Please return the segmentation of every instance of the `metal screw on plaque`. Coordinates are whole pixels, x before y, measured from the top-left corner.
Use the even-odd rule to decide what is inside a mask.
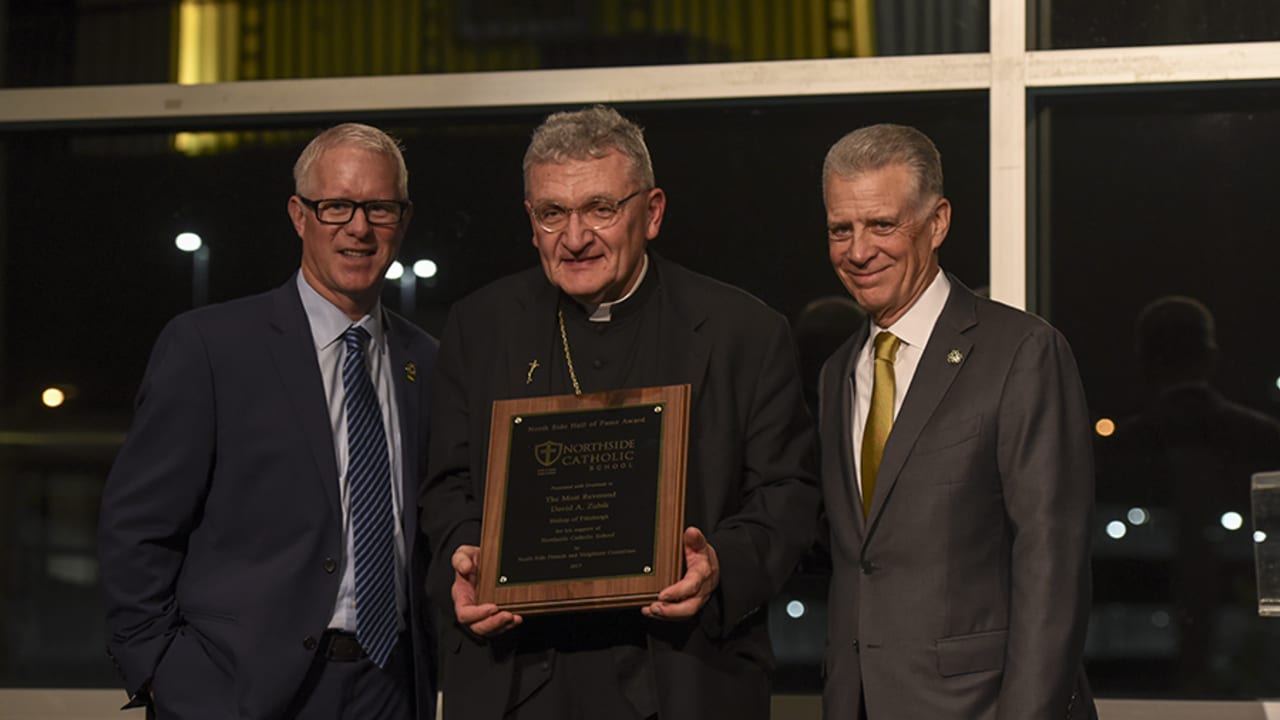
[[[660,405],[658,405],[654,407],[654,412],[656,413],[660,413],[663,411],[663,407]]]
[[[652,569],[651,567],[646,565],[643,569],[643,573],[646,574],[650,574],[652,573]]]
[[[498,582],[501,584],[504,584],[508,582],[508,577],[504,575],[498,578]]]
[[[514,425],[515,424],[521,424],[522,422],[522,417],[518,416],[516,416],[513,420]]]

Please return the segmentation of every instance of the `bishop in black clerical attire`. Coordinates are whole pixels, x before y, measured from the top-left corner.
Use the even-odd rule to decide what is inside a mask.
[[[454,305],[446,326],[436,371],[429,475],[420,507],[433,554],[429,593],[453,624],[443,630],[445,716],[472,718],[763,719],[769,717],[771,653],[765,609],[813,540],[817,514],[815,435],[804,401],[794,348],[785,319],[747,293],[664,260],[646,247],[658,235],[667,200],[656,183],[641,129],[611,109],[599,106],[550,116],[535,132],[524,160],[525,203],[542,266],[503,278]],[[682,578],[645,608],[524,617],[475,599],[491,405],[499,399],[678,384],[692,387]]]

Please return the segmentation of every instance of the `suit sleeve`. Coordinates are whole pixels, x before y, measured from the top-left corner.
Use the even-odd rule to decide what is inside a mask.
[[[138,394],[133,425],[105,483],[101,507],[98,543],[107,610],[108,651],[136,702],[148,690],[152,676],[182,619],[174,593],[186,554],[187,539],[196,524],[212,468],[215,428],[212,374],[202,340],[190,318],[179,317],[163,330],[154,348]]]
[[[831,525],[825,496],[820,494],[816,535],[810,556],[818,561],[814,564],[824,573],[829,576],[832,571]],[[823,424],[829,422],[827,414],[829,410],[825,404],[832,402],[839,404],[839,398],[827,391],[828,373],[840,372],[831,368],[831,358],[827,359],[821,367],[818,379],[818,398],[816,423],[819,440],[819,462],[821,462],[822,438],[827,436],[828,432]]]
[[[479,545],[481,506],[472,478],[470,431],[477,419],[471,417],[468,393],[469,382],[463,324],[457,310],[450,313],[441,341],[434,374],[430,445],[427,478],[420,501],[421,525],[427,536],[431,555],[427,585],[428,594],[437,605],[453,616],[450,593],[454,575],[450,558],[458,546],[465,544]]]
[[[778,593],[814,540],[818,514],[816,438],[812,421],[804,403],[799,365],[786,323],[779,318],[775,323],[754,333],[752,342],[760,342],[764,352],[749,357],[758,357],[759,366],[744,368],[746,374],[738,379],[748,406],[744,434],[741,439],[741,505],[736,512],[722,519],[708,538],[717,553],[721,568],[718,609],[713,606],[708,630],[714,635],[727,635]],[[738,460],[726,457],[725,463]]]
[[[1000,720],[1063,717],[1082,655],[1091,597],[1090,550],[1094,489],[1094,472],[1088,411],[1076,364],[1064,338],[1048,326],[1027,336],[1016,351],[1002,394],[998,420],[997,453],[1007,512],[1012,527],[1010,625],[1003,683],[998,707]]]

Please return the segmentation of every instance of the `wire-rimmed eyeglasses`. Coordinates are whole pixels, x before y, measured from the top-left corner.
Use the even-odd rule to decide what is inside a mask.
[[[592,230],[603,230],[615,224],[621,213],[622,206],[629,200],[647,191],[640,189],[616,201],[601,199],[594,199],[576,208],[565,208],[552,202],[532,208],[531,213],[538,226],[546,232],[557,232],[567,227],[572,214],[577,213],[584,224]]]

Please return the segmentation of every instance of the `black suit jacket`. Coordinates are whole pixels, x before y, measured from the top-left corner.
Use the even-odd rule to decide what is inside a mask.
[[[823,495],[830,534],[833,573],[829,604],[824,711],[827,718],[856,718],[861,699],[870,718],[928,718],[932,720],[1053,720],[1092,716],[1094,708],[1080,669],[1090,603],[1089,551],[1094,485],[1090,422],[1076,365],[1064,337],[1037,317],[976,296],[952,276],[950,295],[930,337],[887,440],[868,516],[864,521],[853,464],[852,397],[856,359],[869,334],[866,325],[826,362],[820,379]]]
[[[109,652],[137,702],[154,690],[160,709],[184,717],[280,718],[299,688],[332,613],[339,581],[342,518],[334,447],[321,374],[295,278],[274,291],[185,313],[170,322],[158,338],[139,392],[134,424],[107,480],[102,502],[99,547],[108,614]],[[426,463],[426,432],[436,340],[402,318],[384,310],[401,432],[404,514],[402,519],[409,568],[410,612],[421,718],[434,714],[434,653],[420,591],[426,556],[418,546],[415,504]]]
[[[722,565],[719,589],[697,618],[684,622],[647,622],[648,648],[663,720],[690,718],[766,718],[772,657],[763,608],[784,582],[814,537],[817,513],[815,436],[804,403],[794,350],[785,319],[745,293],[650,255],[660,285],[649,303],[658,303],[662,333],[660,384],[691,384],[692,396],[685,523],[704,530]],[[456,304],[445,327],[437,369],[430,469],[423,501],[423,521],[433,552],[430,593],[450,619],[454,617],[449,591],[453,580],[450,557],[460,544],[478,544],[491,406],[495,399],[551,394],[549,371],[535,372],[529,384],[529,363],[536,358],[542,367],[565,362],[556,323],[559,290],[548,283],[540,267],[502,279]],[[443,632],[443,688],[447,716],[470,718],[500,718],[511,689],[512,638],[479,639],[457,625]]]

